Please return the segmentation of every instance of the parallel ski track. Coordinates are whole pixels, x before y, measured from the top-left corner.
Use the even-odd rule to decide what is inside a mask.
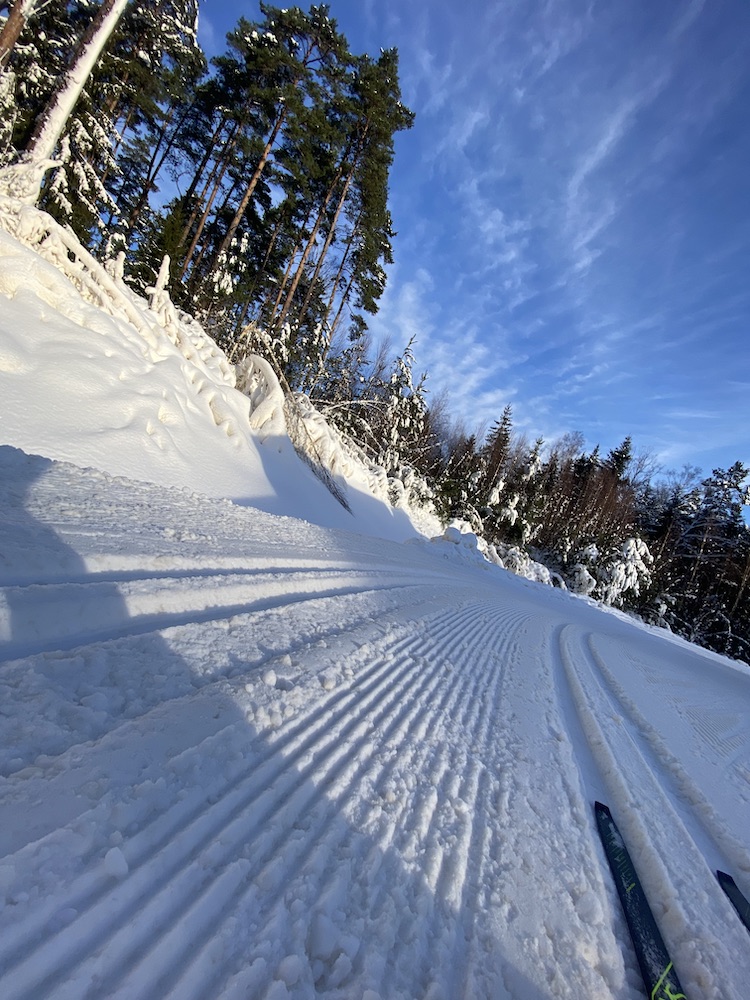
[[[222,985],[247,957],[242,951],[217,967],[218,929],[237,911],[261,921],[274,921],[279,887],[303,872],[321,853],[330,860],[315,882],[321,895],[335,874],[335,851],[355,836],[351,823],[340,821],[341,814],[358,809],[357,790],[365,780],[382,785],[395,763],[382,763],[377,752],[390,742],[407,749],[409,765],[421,771],[429,764],[430,744],[423,739],[442,718],[458,718],[482,746],[487,743],[503,671],[490,669],[491,632],[502,634],[519,619],[501,622],[495,608],[479,607],[438,614],[421,624],[430,631],[426,638],[405,632],[354,678],[350,686],[336,689],[304,715],[287,723],[209,807],[179,804],[134,835],[127,844],[130,877],[116,888],[101,871],[88,871],[49,905],[77,910],[76,920],[55,935],[47,933],[45,907],[7,935],[0,947],[0,968],[6,970],[4,985],[7,997],[43,997],[68,983],[79,996],[94,981],[97,996],[220,996]],[[462,903],[450,886],[467,884],[467,857],[477,852],[481,835],[470,827],[478,796],[488,795],[480,765],[463,760],[455,749],[439,756],[426,780],[450,786],[452,771],[461,773],[455,790],[469,805],[453,861],[439,845],[439,824],[433,811],[427,820],[428,884],[457,908]],[[410,835],[405,806],[379,836],[384,851]],[[374,725],[378,744],[357,745]],[[441,924],[440,913],[432,916],[434,951]],[[445,660],[459,653],[453,672],[445,670]],[[195,886],[201,859],[206,864],[201,885]],[[245,850],[255,830],[259,837],[251,851]],[[273,861],[283,847],[284,865]],[[298,836],[302,817],[304,836]]]
[[[282,754],[290,747],[297,750],[296,757],[302,756],[311,740],[300,743],[310,729],[313,734],[323,730],[329,721],[344,718],[356,700],[360,689],[387,675],[388,658],[381,658],[357,676],[351,688],[338,687],[331,695],[315,705],[306,716],[299,717],[285,726],[275,744],[268,743],[264,737],[255,736],[254,741],[262,744],[261,752],[253,758],[231,784],[216,793],[222,797],[212,810],[217,811],[219,806],[233,791],[240,790],[249,777],[262,793],[265,784],[272,782],[274,775],[259,771],[275,756]],[[202,803],[195,809],[178,805],[151,824],[142,828],[129,842],[128,849],[132,869],[144,863],[152,855],[168,846],[173,838],[201,817],[206,806]],[[52,909],[60,907],[60,899],[54,899],[47,910],[41,908],[31,915],[28,922],[18,924],[16,933],[0,942],[0,967],[14,964],[13,956],[7,952],[15,938],[21,947],[47,934],[45,926]],[[64,904],[77,909],[86,908],[89,903],[87,896],[91,889],[89,883],[93,882],[94,902],[106,896],[111,886],[108,879],[96,871],[81,876],[83,887],[79,893],[72,886]],[[408,648],[410,641],[407,635],[390,651],[394,656],[401,646]]]
[[[483,883],[487,859],[481,849],[490,812],[487,806],[490,783],[487,767],[495,762],[495,756],[485,750],[481,757],[466,750],[472,746],[472,735],[480,748],[489,748],[492,725],[500,721],[497,714],[506,677],[504,665],[498,666],[497,659],[510,657],[518,644],[512,640],[525,619],[517,613],[513,615],[497,615],[493,625],[504,636],[500,645],[484,645],[476,665],[476,684],[458,725],[466,737],[457,744],[448,768],[441,777],[441,789],[437,802],[444,802],[447,797],[465,803],[465,808],[456,818],[458,826],[454,843],[446,843],[437,812],[433,812],[429,829],[424,839],[428,861],[426,875],[427,883],[432,892],[427,898],[428,910],[419,920],[419,949],[424,955],[419,979],[411,991],[412,995],[429,996],[431,984],[443,984],[447,996],[460,996],[459,985],[469,974],[467,946],[474,938],[475,897]]]
[[[701,797],[686,774],[679,771],[677,781],[672,769],[680,766],[642,716],[634,717],[633,709],[623,704],[612,675],[592,645],[593,635],[568,625],[559,632],[559,648],[564,674],[593,758],[609,788],[615,813],[619,809],[623,835],[629,839],[636,865],[648,863],[647,896],[656,900],[674,897],[677,878],[689,876],[694,885],[689,892],[697,898],[708,893],[727,911],[713,873],[717,857],[733,856],[746,865],[746,853],[741,846],[731,844],[726,836],[695,809]],[[726,970],[713,968],[710,942],[702,945],[689,925],[683,922],[662,929],[668,947],[679,969],[682,948],[691,957],[700,953],[700,961],[711,971],[714,981],[724,983],[724,997],[735,996],[726,978]],[[682,848],[677,857],[662,843],[667,831],[671,840],[678,839]],[[624,950],[630,950],[629,936],[622,919],[618,921]],[[722,931],[725,941],[730,933],[742,938],[730,920]],[[632,803],[629,788],[640,788],[641,803]],[[698,797],[691,804],[685,800],[686,786]],[[639,860],[636,844],[641,841],[649,845]],[[679,895],[689,912],[690,895],[683,890]],[[642,817],[639,807],[642,802],[648,802],[648,814]],[[716,855],[708,860],[707,851]]]
[[[344,750],[334,766],[334,773],[327,773],[322,785],[327,790],[328,801],[315,797],[304,839],[284,849],[285,865],[274,870],[276,852],[284,845],[286,830],[272,846],[269,860],[237,905],[227,907],[226,920],[242,910],[261,925],[274,924],[274,912],[284,908],[278,901],[281,890],[313,864],[316,857],[329,859],[326,869],[306,886],[310,904],[325,897],[329,883],[335,880],[338,852],[348,857],[357,833],[350,823],[340,820],[346,804],[356,797],[366,777],[381,783],[394,763],[382,767],[377,760],[377,747],[371,747],[364,755],[360,749],[352,756]],[[449,676],[448,683],[434,663],[417,682],[409,678],[412,687],[405,700],[404,684],[400,684],[389,691],[387,700],[377,706],[366,727],[361,716],[357,727],[366,733],[372,724],[380,734],[379,743],[403,746],[405,738],[426,703],[430,705],[442,687],[444,693],[443,704],[430,709],[427,725],[439,719],[447,697],[455,706],[458,694],[464,703],[471,700],[475,690]],[[210,957],[202,958],[202,976],[195,966],[185,971],[169,995],[199,997],[209,995],[222,995],[222,989],[214,979],[216,966]],[[450,657],[467,634],[458,632],[451,645],[439,651]],[[422,668],[426,667],[425,654],[431,651],[425,644],[420,653],[418,645],[410,654],[422,657]],[[172,930],[177,942],[183,940],[183,931],[178,926]],[[183,955],[178,955],[175,964],[180,971],[184,969]],[[123,996],[132,995],[132,981],[128,979]],[[163,993],[168,984],[162,980],[159,987]],[[418,674],[418,665],[408,673]],[[270,904],[274,907],[270,914],[265,908]],[[483,633],[479,633],[477,644],[482,641]],[[249,957],[240,953],[239,958],[245,960]],[[303,807],[295,815],[302,815]]]
[[[473,675],[451,677],[430,666],[430,674],[411,689],[408,700],[402,704],[403,690],[399,688],[389,695],[388,705],[382,704],[371,718],[379,733],[378,746],[345,763],[346,783],[339,779],[329,792],[329,800],[306,832],[304,842],[295,845],[294,864],[279,871],[270,879],[262,878],[262,894],[254,886],[240,905],[262,925],[271,925],[282,916],[285,904],[278,899],[279,891],[299,875],[312,870],[305,887],[310,905],[326,897],[337,884],[340,857],[346,857],[350,866],[363,872],[365,899],[371,900],[360,915],[376,923],[386,900],[382,886],[375,887],[370,882],[373,874],[366,860],[376,846],[385,853],[398,846],[393,834],[397,829],[404,834],[410,827],[410,804],[405,798],[393,812],[386,831],[381,831],[375,846],[370,837],[361,837],[357,832],[367,821],[368,803],[357,802],[358,789],[368,782],[381,787],[397,765],[421,776],[420,786],[431,786],[435,776],[424,770],[434,746],[427,737],[440,720],[460,712],[464,722],[481,692],[485,676],[484,665],[475,670],[476,660],[461,665],[471,668]],[[222,986],[215,980],[214,943],[208,942],[206,955],[198,956],[168,995],[199,998],[208,995],[222,995]],[[480,618],[473,627],[471,650],[486,649],[486,623]],[[378,751],[388,745],[399,748],[401,756],[392,755],[385,764],[380,763]],[[468,638],[465,632],[457,635],[451,646],[440,649],[441,657],[450,656],[459,644]],[[367,952],[360,952],[354,965],[354,975],[362,975]],[[380,955],[387,970],[397,965],[397,953]],[[358,825],[340,821],[341,813],[357,813]],[[323,870],[315,871],[315,857],[327,858]],[[490,715],[491,700],[485,703],[484,714]],[[413,654],[424,659],[427,647]],[[240,952],[236,958],[245,960],[249,957]]]
[[[678,760],[665,745],[659,735],[627,697],[595,647],[594,637],[589,634],[586,638],[588,657],[598,682],[617,712],[626,719],[629,733],[644,763],[649,769],[660,786],[668,791],[671,803],[697,847],[706,855],[705,845],[710,844],[713,855],[706,858],[706,864],[713,871],[717,867],[728,866],[736,870],[747,866],[747,851],[730,837],[715,819],[713,809]]]
[[[399,767],[420,775],[420,790],[433,789],[439,780],[444,786],[448,775],[466,764],[464,757],[453,749],[438,754],[427,736],[441,719],[460,717],[460,724],[482,744],[486,741],[489,721],[497,704],[494,693],[502,682],[502,669],[488,672],[489,650],[484,629],[477,629],[468,654],[457,670],[470,669],[474,676],[462,683],[442,684],[442,698],[424,711],[416,698],[395,731],[388,734],[390,743],[408,751],[398,759]],[[424,808],[419,824],[415,824],[415,803],[404,797],[377,839],[377,849],[384,853],[395,850],[397,857],[408,838],[416,834],[427,846],[428,854],[437,835],[438,816],[433,807]],[[381,965],[374,980],[388,994],[390,974],[404,961],[403,940],[398,932],[389,949],[375,956],[364,950],[356,957],[355,974],[366,977],[365,962],[376,957]],[[376,925],[388,901],[387,889],[373,881],[375,874],[362,856],[360,869],[365,873],[364,899],[368,901],[364,913],[370,923]],[[326,845],[326,854],[331,859],[319,882],[310,886],[310,899],[323,898],[336,882],[337,869],[336,854]],[[441,876],[445,881],[448,855],[454,866],[466,865],[469,861],[468,844],[459,844],[443,854]],[[440,878],[426,884],[422,902],[429,906],[435,892],[441,896]],[[349,827],[345,840],[336,846],[344,856],[349,857],[353,830]],[[410,985],[409,993],[422,996],[426,974]],[[378,776],[379,785],[387,779],[396,762],[393,756]],[[478,805],[473,795],[466,798],[467,815],[472,816]],[[434,950],[440,952],[443,961],[451,959],[436,942]],[[465,645],[467,637],[465,632],[452,646]],[[473,785],[472,777],[462,782],[464,795],[466,785]],[[423,964],[428,970],[434,967],[434,962],[429,959]],[[426,693],[432,698],[439,693],[432,687]],[[424,807],[424,791],[417,800]],[[187,995],[198,998],[202,992],[196,991]],[[476,771],[482,766],[475,762],[470,766]],[[420,922],[426,917],[422,907],[419,918]],[[494,694],[486,696],[490,684]],[[406,959],[411,974],[411,958]]]

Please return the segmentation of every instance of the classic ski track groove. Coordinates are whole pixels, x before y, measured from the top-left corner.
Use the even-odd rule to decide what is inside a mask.
[[[321,699],[307,716],[290,720],[284,728],[284,733],[287,741],[291,741],[297,731],[305,727],[309,722],[313,722],[348,694],[347,689],[340,687],[328,696]],[[166,843],[173,830],[177,830],[191,820],[203,807],[199,806],[194,810],[192,815],[178,817],[176,825],[168,824],[166,834],[157,842],[161,844]],[[252,740],[264,743],[265,753],[259,758],[254,759],[252,765],[246,766],[245,773],[248,773],[269,758],[273,752],[273,747],[264,740],[262,736],[255,735]],[[130,842],[129,847],[129,852],[138,857],[139,845],[144,838],[146,831],[153,824],[145,824]],[[156,821],[165,825],[174,813],[183,811],[177,805],[168,814],[158,817]],[[375,671],[377,664],[373,663],[368,673],[363,671],[358,677],[356,682],[361,683],[368,679],[369,674]],[[33,932],[32,928],[26,924],[19,931],[19,935],[27,940]],[[127,719],[123,724],[129,724],[145,717],[149,712],[142,715]],[[0,959],[7,957],[4,944],[0,942]],[[40,926],[49,914],[44,913],[39,915],[38,922]],[[77,744],[65,749],[66,754],[76,750]],[[348,628],[340,631],[336,634],[343,635],[350,633]],[[83,900],[76,899],[74,905],[79,905]],[[407,644],[408,636],[400,641]],[[222,794],[230,787],[224,787]],[[313,638],[319,638],[319,632]],[[187,697],[193,697],[192,691]],[[365,621],[371,620],[366,616]],[[158,703],[157,708],[163,703]]]
[[[384,717],[392,705],[403,702],[404,687],[410,683],[410,699],[390,720],[388,732],[413,725],[424,699],[425,690],[433,691],[444,679],[443,662],[454,654],[460,643],[467,643],[467,623],[459,630],[456,625],[461,619],[478,620],[477,635],[472,646],[480,644],[483,633],[481,626],[487,615],[487,608],[469,613],[463,609],[443,616],[427,640],[405,636],[394,643],[387,656],[382,656],[356,677],[350,686],[335,690],[303,719],[297,718],[286,724],[269,746],[265,762],[253,761],[253,774],[257,788],[272,786],[274,778],[264,772],[270,755],[279,756],[284,748],[289,749],[296,741],[297,747],[282,761],[281,772],[287,771],[315,748],[326,747],[329,778],[346,772],[348,749],[338,753],[334,745],[337,737],[356,734],[365,711],[374,708],[385,689],[391,689],[386,705],[375,713],[376,718]],[[102,908],[96,905],[110,895],[106,886],[96,887],[97,878],[89,879],[87,874],[80,879],[84,883],[77,894],[74,888],[68,895],[68,905],[80,906],[91,892],[94,898],[74,922],[74,936],[79,942],[78,953],[74,954],[67,948],[65,962],[57,961],[58,948],[49,948],[49,937],[40,948],[28,953],[29,938],[25,936],[25,946],[20,953],[15,949],[17,964],[12,975],[7,978],[7,986],[15,991],[14,996],[41,996],[44,988],[52,986],[51,979],[68,974],[79,964],[83,973],[89,964],[97,965],[98,960],[92,950],[102,950],[107,935],[111,935],[106,952],[106,980],[108,995],[118,976],[136,953],[142,959],[147,952],[140,952],[132,940],[133,924],[126,921],[137,911],[140,925],[147,921],[143,932],[149,941],[148,952],[154,947],[153,923],[148,922],[146,911],[169,885],[169,895],[174,896],[174,885],[163,876],[162,883],[154,894],[154,882],[150,881],[152,893],[145,906],[138,908],[144,897],[143,892],[130,901],[118,899],[118,921],[121,928],[128,930],[128,940],[120,957],[120,962],[112,967],[112,944],[119,934],[117,927],[108,929],[105,914],[98,909],[106,910],[113,903],[110,898]],[[150,862],[163,873],[167,868],[177,873],[198,856],[201,848],[220,835],[213,826],[192,844],[186,844],[188,853],[180,855],[175,862],[176,842],[187,839],[185,833],[202,820],[203,812],[190,819],[185,816],[179,818],[181,825],[171,837],[168,829],[149,857],[138,858],[138,833],[129,843],[129,856],[132,860],[130,877],[124,887],[118,886],[111,895],[115,897],[126,895],[125,888],[132,894],[137,875]],[[473,684],[470,690],[465,683],[446,686],[443,699],[429,717],[435,717],[443,710],[453,708],[460,692],[463,698],[461,725],[474,725],[469,714],[472,701],[476,701],[481,678],[486,667],[485,663],[481,670],[472,671]],[[201,892],[211,896],[234,889],[235,872],[230,880],[224,868],[215,881],[204,885]],[[225,834],[241,818],[251,798],[235,806],[224,821]],[[483,704],[483,723],[479,743],[485,743],[493,698],[485,698]],[[429,671],[415,682],[413,674],[419,674],[424,665],[425,652],[430,644],[436,655]],[[354,766],[353,774],[363,778],[367,773],[374,750]],[[221,801],[210,806],[208,812],[213,815],[239,785],[237,778],[230,789],[221,789]],[[181,900],[172,900],[167,912],[178,912],[187,920]],[[321,758],[317,755],[313,762],[307,765],[307,771],[318,774],[321,767]],[[290,812],[287,802],[271,808],[271,815]],[[305,771],[297,782],[297,794],[304,795],[306,775]],[[134,996],[133,985],[128,975],[124,985],[128,996]],[[441,637],[449,637],[455,629],[456,636],[451,644],[440,646]],[[316,839],[312,838],[302,861],[315,849]],[[357,707],[357,716],[346,721],[351,707]],[[164,969],[159,980],[166,982],[172,973]],[[148,973],[149,989],[153,987],[153,969]],[[400,648],[400,658],[395,664],[392,658]],[[331,726],[332,716],[338,728],[332,733]],[[153,841],[157,831],[151,830],[149,839]],[[234,883],[221,890],[225,880]],[[257,799],[262,800],[267,793],[261,791]],[[346,789],[351,794],[353,777]],[[214,913],[215,905],[210,905],[207,912]],[[470,660],[465,656],[462,662],[465,667]],[[244,826],[240,840],[248,834]],[[67,927],[56,936],[67,935]],[[162,856],[169,847],[169,859]],[[40,920],[36,937],[44,924]],[[319,736],[320,731],[326,729],[326,736]],[[253,783],[253,778],[245,778],[246,783]],[[161,927],[165,913],[158,920]],[[496,620],[491,623],[492,628],[499,624]],[[238,863],[229,861],[232,868]],[[445,700],[453,694],[452,701]],[[457,666],[452,673],[459,673]]]
[[[485,761],[480,761],[474,754],[470,754],[471,773],[465,784],[470,784],[471,794],[467,798],[465,789],[461,789],[461,798],[470,806],[464,815],[468,818],[464,838],[466,867],[461,884],[461,898],[456,901],[456,907],[460,915],[456,930],[463,931],[463,943],[460,938],[453,943],[448,995],[454,997],[469,997],[468,980],[473,966],[472,953],[476,945],[477,914],[485,909],[476,906],[472,897],[481,895],[492,882],[488,867],[487,846],[489,842],[490,822],[481,822],[481,817],[489,818],[492,814],[489,803],[492,786],[492,778]],[[488,746],[490,728],[501,702],[501,694],[506,680],[504,668],[495,666],[490,692],[486,693],[482,704],[483,710],[479,718],[479,743],[482,748]],[[497,663],[499,655],[518,648],[518,639],[515,633],[512,642],[488,655],[484,666],[483,680],[487,679],[492,668],[490,657]],[[515,626],[520,627],[521,619],[517,616]]]
[[[424,878],[431,891],[427,896],[425,912],[421,912],[417,940],[426,956],[420,965],[419,976],[412,989],[413,995],[425,995],[424,990],[429,979],[429,970],[434,967],[441,949],[434,931],[441,928],[439,909],[446,894],[446,881],[449,876],[444,867],[451,863],[446,860],[446,851],[440,842],[442,833],[436,806],[443,803],[451,785],[455,780],[456,769],[461,766],[460,751],[452,747],[433,755],[432,768],[424,784],[428,790],[415,802],[412,812],[414,819],[411,829],[402,828],[398,842],[403,852],[415,853],[420,846],[424,860]],[[396,970],[396,963],[392,954],[388,958],[383,979],[383,992],[386,997],[395,985],[393,981]],[[486,698],[483,704],[484,738],[498,703],[494,697]],[[518,614],[511,616],[498,615],[493,625],[497,627],[502,620],[507,629],[520,627]],[[504,671],[496,668],[494,682],[495,697],[504,680]],[[501,646],[495,650],[498,657],[514,644],[507,633]],[[400,927],[394,935],[397,949],[409,927]],[[465,815],[473,815],[477,801],[469,798]],[[476,670],[474,680],[475,688],[488,666],[485,661],[482,671]],[[465,795],[468,780],[465,776],[457,797]],[[453,964],[458,958],[452,955],[442,959]],[[426,939],[432,941],[428,949],[424,948]]]
[[[308,848],[301,858],[295,857],[290,871],[287,852],[282,881],[286,882],[302,867],[309,852],[322,850],[327,854],[331,847],[324,839],[325,824],[333,810],[330,795],[324,798],[314,793],[330,788],[348,770],[347,790],[354,783],[356,776],[365,773],[375,750],[351,755],[349,746],[337,744],[322,764],[320,755],[316,761],[316,786],[310,789],[302,772],[291,797],[278,808],[291,815],[285,818],[285,825],[272,841],[264,844],[262,854],[253,859],[254,870],[246,876],[227,899],[223,900],[222,911],[234,910],[245,894],[244,881],[264,881],[263,892],[268,888],[264,874],[268,866],[273,864],[287,833],[288,819],[300,817],[306,805],[313,804],[306,841],[302,846]],[[391,686],[392,677],[386,677],[373,691],[366,707],[377,707],[372,716],[372,723],[381,723],[393,704],[401,703],[404,689],[418,669],[415,662],[402,653],[405,664],[398,677],[398,684]],[[159,947],[159,962],[163,961],[164,953],[171,954],[172,968],[183,966],[185,958],[185,939],[179,922],[171,926],[168,933],[150,944],[150,948]],[[125,996],[137,996],[153,979],[153,975],[147,967],[144,980],[132,982],[132,971],[127,982]],[[192,904],[188,913],[179,920],[189,919],[191,911],[196,911],[198,920],[211,920],[216,916],[198,896]],[[415,682],[421,690],[432,691],[439,682],[439,670],[436,665],[429,674],[425,673]],[[339,737],[355,733],[363,728],[362,712],[345,723]],[[163,972],[156,985],[160,994],[169,988],[167,972]],[[386,734],[394,727],[400,716],[396,713],[385,730]],[[387,684],[390,689],[382,702],[378,699]],[[271,892],[280,890],[280,886],[272,885]],[[117,997],[119,992],[110,992],[109,996]],[[407,711],[404,705],[400,710],[402,715]],[[247,895],[255,893],[252,886]],[[295,843],[293,851],[300,846]]]
[[[288,859],[284,870],[275,874],[286,885],[302,870],[313,855],[333,856],[336,849],[340,847],[340,840],[351,836],[351,829],[347,823],[335,823],[347,798],[361,781],[373,771],[369,764],[377,751],[372,748],[365,754],[360,749],[351,760],[348,748],[344,748],[332,771],[327,774],[323,784],[330,788],[335,782],[340,785],[342,774],[349,773],[345,790],[333,799],[336,809],[331,804],[332,791],[328,800],[316,801],[313,814],[315,818],[309,827],[304,842],[294,844],[295,859],[290,869]],[[383,726],[381,742],[385,742],[404,718],[414,714],[426,699],[429,704],[430,697],[443,679],[440,671],[434,668],[430,674],[425,674],[412,684],[411,701],[402,704],[403,686],[391,690],[383,704],[379,705],[371,721],[379,727]],[[263,882],[262,896],[275,898],[281,890],[281,885],[268,884],[267,866],[272,863],[286,835],[284,831],[264,852],[272,855],[258,873],[247,874],[246,883],[252,876],[253,882]],[[222,907],[228,917],[242,904],[245,911],[249,911],[251,899],[257,894],[254,884],[245,894],[242,885]],[[177,924],[169,933],[174,945],[173,966],[182,969],[185,963],[184,933]],[[128,978],[122,996],[140,995],[141,984]],[[203,988],[192,995],[221,995],[214,983],[204,983]],[[267,917],[262,905],[252,910],[254,919],[266,924]],[[163,977],[156,983],[161,996],[174,985]],[[386,725],[387,713],[394,704],[400,706]],[[165,940],[159,940],[160,960],[165,949]],[[150,980],[148,971],[142,985],[144,990]],[[353,723],[355,729],[362,727],[362,718]],[[182,989],[176,990],[175,995],[183,995]],[[192,975],[189,979],[191,988],[194,981]],[[334,827],[329,835],[329,825]],[[285,851],[285,859],[290,855]]]
[[[237,969],[233,968],[216,969],[213,965],[211,952],[216,948],[215,938],[206,942],[200,953],[184,971],[169,995],[198,998],[208,995],[221,995],[222,991],[215,981],[219,978],[225,980],[230,978]],[[350,827],[337,845],[331,836],[325,844],[325,850],[332,859],[314,881],[309,881],[306,889],[313,899],[322,897],[324,890],[337,863],[332,856],[332,848],[337,846],[343,851],[354,835]],[[310,866],[310,859],[317,846],[314,838],[307,832],[304,855],[297,860],[291,873],[286,871],[285,877],[294,877]],[[272,923],[277,911],[284,913],[285,903],[270,900],[271,914],[260,908],[255,912],[267,925]],[[414,701],[405,717],[400,720],[399,730],[408,733],[408,726],[418,709],[418,702]],[[377,782],[381,785],[396,766],[396,761],[393,757],[377,774]],[[407,754],[401,759],[416,763],[415,754],[407,749]],[[394,738],[395,734],[391,728],[389,735]],[[368,773],[375,775],[374,766]],[[348,858],[353,859],[352,854],[347,854]],[[267,886],[263,889],[268,896]],[[369,873],[365,866],[362,871]],[[250,900],[244,901],[246,906]]]
[[[740,845],[735,843],[712,818],[712,810],[699,790],[679,762],[660,739],[657,732],[633,706],[626,703],[624,693],[593,645],[594,636],[588,635],[586,641],[588,656],[598,682],[613,706],[627,721],[628,731],[644,763],[655,777],[658,783],[669,791],[671,803],[699,851],[704,855],[707,867],[713,872],[717,867],[737,869],[747,865],[747,851]],[[712,845],[715,855],[707,858],[699,842],[707,839]]]
[[[467,900],[479,881],[482,857],[476,854],[476,817],[486,815],[483,801],[479,799],[480,775],[486,766],[473,754],[464,754],[465,742],[460,751],[460,756],[451,776],[453,787],[447,790],[451,798],[465,803],[466,807],[457,819],[459,828],[455,846],[451,850],[441,851],[440,868],[436,878],[436,898],[458,914],[472,912],[473,908]],[[425,949],[424,975],[420,987],[428,996],[430,980],[434,978],[438,981],[443,977],[436,972],[444,963],[451,971],[451,979],[457,977],[465,959],[462,946],[454,940],[454,934],[462,925],[460,920],[446,928],[438,913],[434,913],[430,936],[431,946]],[[497,707],[496,696],[503,680],[503,671],[496,669],[492,695],[484,698],[476,689],[486,680],[494,650],[486,648],[475,672],[475,687],[466,709],[475,709],[472,718],[462,718],[460,725],[464,731],[475,733],[481,746],[486,746],[489,726]],[[517,615],[513,623],[518,628],[522,622]],[[452,996],[457,995],[451,988],[447,993]],[[497,652],[506,652],[504,647]]]
[[[699,940],[691,927],[692,900],[708,894],[727,915],[730,904],[726,901],[695,833],[700,818],[680,803],[680,795],[669,792],[675,787],[668,763],[649,747],[644,747],[636,727],[603,675],[590,645],[592,633],[566,625],[558,634],[563,667],[593,757],[612,794],[613,811],[628,846],[650,902],[671,898],[675,893],[675,870],[678,865],[683,878],[689,873],[694,884],[690,892],[680,893],[685,916],[661,929],[669,953],[679,972],[683,951],[695,960]],[[623,951],[634,955],[627,927],[619,907],[614,907]],[[717,982],[721,980],[722,969],[712,967],[712,948],[708,941],[700,950],[700,960]],[[667,827],[672,837],[677,829],[682,848],[679,856],[666,851],[662,843]],[[646,812],[633,808],[629,788],[634,785],[639,788],[649,806]],[[727,921],[721,932],[725,940],[728,934],[738,935],[737,921]],[[613,721],[623,713],[628,721],[626,726]],[[690,995],[690,984],[683,983]],[[614,898],[614,887],[608,889]]]

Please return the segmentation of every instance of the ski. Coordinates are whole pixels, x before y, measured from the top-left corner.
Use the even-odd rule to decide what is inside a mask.
[[[686,1000],[673,965],[633,864],[620,833],[607,806],[596,801],[594,807],[598,830],[624,912],[648,996],[652,1000]]]
[[[740,919],[748,931],[750,931],[750,903],[741,891],[732,876],[724,872],[717,870],[716,874],[720,885],[738,913]]]

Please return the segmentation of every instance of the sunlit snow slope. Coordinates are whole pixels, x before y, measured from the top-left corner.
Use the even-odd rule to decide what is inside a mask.
[[[234,368],[197,324],[167,319],[105,272],[96,261],[70,262],[65,248],[56,247],[58,262],[77,280],[79,288],[56,266],[0,228],[0,444],[12,444],[32,453],[135,478],[249,504],[272,513],[300,517],[328,527],[343,525],[353,530],[401,540],[414,535],[419,530],[406,513],[380,500],[357,479],[347,484],[348,513],[295,453],[287,433],[251,429],[251,401],[235,388]],[[66,235],[45,214],[26,207],[22,221],[34,241],[50,227],[47,244]],[[0,224],[9,201],[0,197]]]
[[[750,891],[750,670],[493,567],[459,562],[448,543],[399,544],[333,531],[221,502],[31,457],[5,447],[0,450],[0,658],[0,994],[4,998],[314,998],[636,998],[642,996],[635,960],[593,824],[592,799],[607,800],[627,840],[688,997],[745,1000],[750,965],[750,939],[715,880],[712,869],[722,866]]]

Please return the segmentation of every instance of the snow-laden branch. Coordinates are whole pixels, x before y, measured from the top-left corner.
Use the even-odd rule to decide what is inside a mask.
[[[234,370],[218,347],[197,322],[174,307],[167,292],[168,258],[155,285],[149,290],[150,304],[125,285],[122,279],[123,260],[111,261],[105,266],[86,250],[72,231],[63,227],[45,213],[20,201],[0,196],[0,226],[54,265],[74,286],[87,301],[96,305],[109,315],[127,321],[124,327],[145,357],[153,361],[160,360],[169,349],[164,341],[164,334],[190,363],[233,387],[235,383]]]
[[[256,355],[248,355],[236,368],[236,387],[251,400],[250,424],[252,429],[262,432],[261,439],[277,435],[287,435],[287,430],[284,415],[284,394],[271,365],[264,359]]]

